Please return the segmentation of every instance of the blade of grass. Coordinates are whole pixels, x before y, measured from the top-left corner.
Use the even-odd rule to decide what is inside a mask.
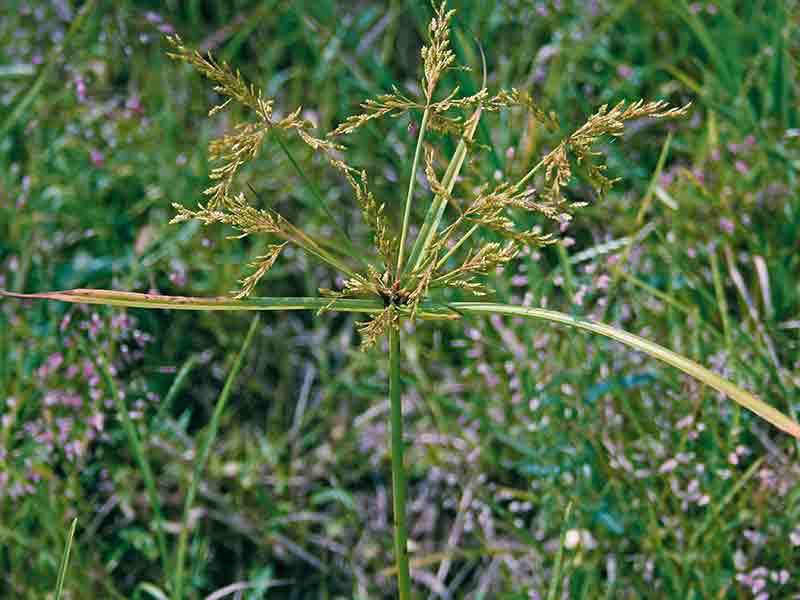
[[[136,589],[138,599],[140,591],[147,594],[151,597],[157,600],[168,600],[168,595],[159,588],[152,584],[147,582],[143,582],[145,583],[140,583]]]
[[[161,423],[169,413],[172,403],[182,387],[184,382],[191,371],[198,362],[199,358],[197,355],[192,355],[184,362],[177,374],[164,399],[160,404],[159,408],[153,421],[157,424]]]
[[[547,600],[555,600],[560,584],[561,574],[567,529],[572,508],[572,502],[570,501],[567,506],[561,530],[558,552],[557,551],[556,560],[548,591]]]
[[[692,11],[686,0],[681,0],[681,2],[673,4],[671,8],[680,15],[706,51],[711,62],[715,68],[717,74],[723,85],[732,96],[737,95],[737,81],[731,71],[731,62],[736,57],[726,56],[719,43],[709,31],[702,20]]]
[[[240,350],[236,357],[227,377],[222,391],[218,399],[198,456],[195,461],[193,474],[185,500],[182,526],[179,537],[175,568],[173,591],[173,600],[182,600],[183,596],[184,570],[185,555],[187,550],[190,514],[198,486],[218,431],[220,419],[245,356],[255,334],[259,321],[259,317],[257,314],[253,319]]]
[[[776,409],[749,393],[697,363],[687,358],[650,341],[635,335],[599,322],[579,319],[557,311],[494,303],[466,302],[456,302],[448,305],[453,310],[463,314],[500,314],[546,320],[578,328],[605,336],[651,356],[676,368],[724,394],[742,406],[794,437],[800,438],[800,425]]]
[[[710,261],[715,292],[717,300],[718,309],[721,319],[726,348],[729,353],[733,353],[733,346],[732,337],[729,319],[729,312],[717,256],[716,249],[712,249],[710,253]]]
[[[753,463],[741,477],[739,477],[735,484],[721,501],[713,505],[706,519],[694,532],[689,542],[689,548],[694,548],[698,542],[715,522],[738,493],[752,478],[761,466],[765,457],[760,457]]]
[[[75,517],[72,522],[59,568],[55,593],[55,600],[60,600],[62,596],[66,573],[69,561],[71,548],[75,533],[78,519]]]
[[[20,294],[0,290],[0,297],[27,299],[53,300],[74,303],[157,309],[216,311],[256,311],[319,310],[371,314],[382,312],[385,307],[379,299],[337,299],[318,297],[252,297],[241,301],[226,297],[198,297],[174,296],[96,289],[74,289],[70,290],[29,294]],[[417,316],[423,319],[457,319],[458,315],[443,305],[437,305],[430,302],[423,302]]]
[[[636,218],[636,222],[638,226],[642,226],[644,221],[645,214],[649,208],[652,201],[652,197],[663,169],[670,147],[673,137],[673,132],[670,131],[662,147],[657,164],[649,185],[642,202]]]
[[[397,580],[400,600],[411,600],[411,590],[407,542],[408,534],[406,518],[406,498],[407,488],[404,458],[403,423],[400,373],[400,332],[393,327],[390,331],[390,350],[389,354],[390,368],[391,439],[391,449],[393,505],[395,543],[395,559],[397,570]]]
[[[149,502],[154,513],[156,522],[156,537],[163,570],[165,575],[169,572],[168,563],[167,544],[163,526],[164,520],[161,505],[152,471],[148,461],[135,424],[131,417],[124,400],[120,395],[112,375],[106,358],[102,357],[97,360],[102,376],[115,404],[127,438],[144,480]]]

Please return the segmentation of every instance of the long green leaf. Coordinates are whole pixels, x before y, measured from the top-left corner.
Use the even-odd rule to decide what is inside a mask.
[[[467,302],[457,302],[449,304],[452,309],[461,313],[490,314],[499,314],[547,320],[600,334],[643,352],[680,370],[722,393],[775,426],[795,437],[800,439],[800,425],[776,409],[744,390],[695,362],[655,343],[635,335],[599,322],[579,319],[557,311],[493,303]]]
[[[252,298],[237,300],[230,297],[197,297],[175,296],[97,289],[72,289],[72,290],[27,294],[20,294],[0,290],[0,297],[53,300],[75,303],[157,309],[190,310],[260,311],[295,310],[317,310],[330,306],[330,310],[367,313],[380,312],[384,307],[379,300],[334,300],[326,298],[312,297],[284,298]]]
[[[566,538],[572,507],[571,500],[567,505],[559,539],[559,546],[547,596],[547,600],[556,600],[561,581],[561,576]]]
[[[374,314],[383,311],[385,307],[379,299],[335,299],[319,297],[253,297],[242,300],[225,297],[199,297],[173,296],[98,289],[73,289],[71,290],[26,294],[16,293],[0,290],[0,297],[24,299],[34,299],[51,300],[83,304],[93,304],[152,309],[192,310],[205,311],[250,311],[325,310],[344,312]],[[423,302],[417,316],[423,319],[457,319],[458,315],[444,306]]]
[[[70,554],[72,544],[77,524],[77,518],[74,518],[72,522],[61,561],[57,578],[55,596],[55,600],[60,600],[63,594],[63,590]]]
[[[157,425],[163,422],[163,421],[169,413],[173,402],[175,398],[178,394],[192,369],[199,363],[199,355],[193,354],[186,360],[179,370],[165,397],[161,402],[155,417],[154,421]]]
[[[240,350],[235,359],[217,402],[199,453],[195,460],[193,474],[185,500],[182,526],[179,537],[174,579],[173,596],[174,600],[182,600],[183,596],[184,566],[188,542],[189,524],[191,511],[197,489],[218,431],[220,420],[235,381],[258,326],[260,316],[256,315],[253,319]]]
[[[403,268],[406,238],[410,222],[410,215],[415,185],[417,177],[417,170],[421,155],[430,112],[430,107],[426,106],[423,115],[420,127],[408,185],[401,231],[396,270],[397,278],[401,277]]]

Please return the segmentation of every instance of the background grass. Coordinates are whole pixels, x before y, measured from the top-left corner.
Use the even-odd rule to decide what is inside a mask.
[[[419,326],[404,342],[412,568],[420,598],[537,598],[548,594],[562,530],[567,544],[560,567],[563,595],[576,598],[787,598],[799,593],[800,482],[796,445],[709,390],[616,344],[559,328],[500,318]],[[790,413],[800,408],[800,244],[798,78],[800,16],[795,2],[476,2],[456,2],[456,49],[463,60],[479,69],[478,38],[488,61],[489,86],[527,89],[569,129],[602,104],[642,97],[694,103],[691,119],[669,126],[637,124],[607,149],[611,174],[624,179],[609,197],[595,202],[569,227],[566,244],[519,258],[509,276],[493,282],[499,300],[556,308],[604,320],[685,353]],[[163,33],[177,31],[188,43],[232,62],[287,111],[301,104],[326,132],[366,98],[398,85],[414,91],[418,77],[418,50],[431,10],[424,1],[191,2],[115,2],[82,8],[75,3],[20,2],[0,22],[0,287],[18,291],[95,287],[214,296],[234,290],[244,262],[259,251],[247,242],[225,242],[222,229],[167,225],[171,202],[199,200],[207,181],[206,141],[236,115],[204,118],[215,96],[195,74],[164,57]],[[170,549],[177,546],[184,501],[216,402],[251,320],[234,314],[101,310],[55,304],[3,302],[0,313],[0,597],[39,598],[54,590],[72,519],[78,517],[62,598],[149,598],[169,588],[155,532],[156,514],[98,358],[106,358],[153,470]],[[351,316],[267,313],[262,318],[224,412],[190,519],[184,594],[195,599],[223,590],[249,598],[374,598],[393,594],[385,351],[359,353]],[[353,142],[353,162],[369,170],[386,208],[398,217],[414,147],[407,119],[383,129],[368,126]],[[551,141],[516,112],[483,120],[477,138],[487,149],[468,164],[467,177],[491,178],[498,168],[521,174]],[[284,154],[269,144],[246,174],[264,202],[311,228],[326,228]],[[261,295],[309,295],[334,284],[329,271],[300,256],[278,262],[257,291]],[[294,145],[299,160],[354,236],[366,245],[355,204],[339,178]],[[466,92],[477,90],[477,73],[452,74]],[[572,193],[592,199],[590,190],[577,184]]]

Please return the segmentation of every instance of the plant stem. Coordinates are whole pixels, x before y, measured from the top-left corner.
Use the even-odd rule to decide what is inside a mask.
[[[513,189],[519,189],[523,186],[529,181],[544,164],[544,160],[541,160],[532,168],[515,184]]]
[[[411,589],[407,545],[408,535],[406,517],[406,502],[407,484],[404,463],[403,421],[401,397],[400,368],[400,332],[392,327],[390,331],[390,393],[391,415],[391,450],[393,502],[395,545],[395,557],[397,572],[397,580],[400,600],[410,600],[410,593]]]
[[[418,136],[416,147],[409,179],[408,188],[404,211],[398,254],[396,276],[399,279],[402,274],[406,239],[409,226],[411,207],[416,179],[416,175],[428,122],[430,110],[430,106],[426,106],[423,115]]]
[[[476,232],[480,225],[474,224],[462,237],[447,253],[437,264],[436,270],[440,269],[455,252]],[[528,182],[543,165],[545,161],[540,161],[518,182],[514,185],[514,189],[518,189]]]
[[[447,253],[437,264],[435,268],[437,271],[446,264],[447,260],[473,235],[478,228],[480,224],[475,223],[462,237]]]
[[[282,219],[282,222],[288,233],[282,236],[287,240],[302,248],[308,252],[316,256],[333,267],[353,278],[361,278],[358,274],[338,258],[320,246],[314,239],[309,236],[301,229]]]
[[[419,233],[413,245],[405,271],[412,272],[419,266],[436,235],[448,198],[437,194],[429,207]],[[467,145],[473,138],[482,110],[478,108],[468,121],[467,127],[445,172],[442,183],[449,195],[452,191],[467,154]]]

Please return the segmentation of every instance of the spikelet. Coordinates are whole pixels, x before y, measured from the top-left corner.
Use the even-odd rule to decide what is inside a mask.
[[[422,48],[421,55],[423,61],[424,77],[422,85],[427,101],[431,103],[436,86],[442,74],[451,67],[455,60],[455,55],[450,47],[449,32],[450,21],[455,13],[454,10],[446,10],[446,1],[442,2],[435,10],[435,14],[428,27],[430,38],[430,45]]]
[[[593,162],[592,157],[602,156],[600,152],[594,149],[594,145],[604,136],[618,137],[622,135],[625,121],[642,118],[652,118],[661,119],[682,117],[687,113],[691,103],[681,107],[670,107],[666,101],[646,102],[640,100],[625,107],[626,101],[620,102],[609,111],[607,105],[603,106],[545,157],[542,162],[546,168],[545,181],[548,187],[546,194],[549,200],[556,206],[563,206],[562,190],[568,183],[572,175],[569,155],[570,151],[578,164],[584,165],[588,176],[599,194],[605,194],[619,179],[609,179],[605,174],[606,164]]]
[[[413,109],[425,108],[423,106],[400,93],[394,85],[391,93],[380,95],[376,98],[363,101],[360,106],[362,113],[350,116],[333,131],[327,135],[331,137],[350,134],[371,121],[388,116],[397,118]]]
[[[436,279],[443,280],[454,279],[468,274],[475,275],[488,275],[497,268],[504,265],[515,257],[519,251],[518,245],[513,242],[508,242],[504,245],[496,242],[489,242],[480,247],[477,251],[470,250],[462,264],[453,270],[442,275]]]
[[[212,116],[227,106],[231,101],[235,101],[254,110],[261,121],[269,123],[272,119],[273,100],[262,96],[261,92],[252,85],[246,82],[238,71],[234,72],[224,61],[220,63],[216,61],[210,53],[205,56],[184,46],[178,35],[167,36],[167,40],[174,50],[167,53],[169,57],[189,64],[204,76],[216,84],[214,90],[228,98],[222,103],[211,108],[208,116]]]
[[[358,323],[356,327],[361,337],[360,349],[364,352],[376,344],[378,340],[392,328],[399,329],[399,316],[395,306],[389,305],[385,309],[368,320]]]
[[[228,210],[220,210],[201,205],[197,210],[191,210],[177,203],[172,204],[178,213],[169,223],[174,224],[193,219],[197,219],[205,225],[217,223],[229,225],[237,229],[241,234],[235,237],[244,237],[251,234],[274,234],[288,236],[287,223],[280,215],[271,211],[256,208],[248,204],[242,193],[229,199]]]
[[[244,298],[250,295],[259,281],[268,271],[274,264],[282,251],[289,242],[285,242],[277,245],[270,245],[264,255],[258,257],[248,265],[256,269],[254,273],[240,280],[241,289],[235,296],[236,299]]]
[[[458,88],[454,90],[444,99],[437,103],[433,103],[433,95],[441,75],[452,66],[456,57],[450,47],[449,32],[450,21],[455,11],[446,11],[446,1],[435,9],[435,14],[428,28],[430,39],[430,45],[423,47],[421,53],[423,61],[424,75],[422,86],[425,96],[426,102],[422,103],[409,98],[393,86],[391,93],[380,95],[373,99],[367,99],[360,104],[361,113],[349,116],[327,136],[332,137],[350,134],[372,121],[386,117],[398,117],[412,110],[421,110],[429,105],[434,114],[443,112],[456,108],[465,108],[479,104],[486,98],[487,92],[483,89],[472,97],[457,98]],[[443,131],[448,120],[442,116],[434,119],[433,127]],[[456,127],[452,126],[448,129],[455,131]]]
[[[559,123],[557,117],[553,111],[547,113],[534,102],[529,92],[522,92],[513,87],[510,91],[502,90],[492,97],[483,103],[483,108],[490,112],[497,112],[503,109],[517,107],[523,107],[538,121],[554,131],[559,128]]]
[[[396,253],[397,244],[396,237],[392,231],[384,211],[385,205],[378,203],[368,186],[368,180],[366,170],[359,171],[336,159],[330,159],[331,165],[342,173],[354,191],[365,222],[373,234],[373,242],[384,263],[385,267],[389,267]]]

